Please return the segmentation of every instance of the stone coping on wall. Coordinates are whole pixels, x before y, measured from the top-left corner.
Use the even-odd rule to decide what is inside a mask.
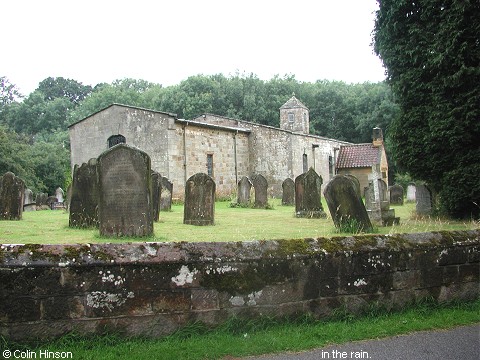
[[[358,251],[415,249],[424,246],[443,246],[468,245],[480,243],[480,229],[475,230],[430,232],[424,233],[409,233],[385,235],[357,235],[341,237],[267,240],[256,240],[236,242],[129,242],[127,237],[125,242],[112,243],[43,245],[37,244],[0,244],[0,265],[9,267],[40,266],[56,266],[60,267],[90,265],[113,265],[142,264],[192,262],[216,262],[258,260],[264,258],[295,258],[310,257],[314,254]]]

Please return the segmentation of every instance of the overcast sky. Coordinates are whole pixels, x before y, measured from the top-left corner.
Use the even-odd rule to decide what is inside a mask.
[[[256,74],[260,79],[269,80],[275,75],[293,74],[298,81],[313,82],[324,79],[345,81],[349,83],[382,81],[385,77],[381,62],[373,52],[371,34],[374,24],[374,12],[378,7],[376,0],[294,0],[288,1],[234,0],[132,0],[128,1],[92,0],[73,1],[65,0],[2,0],[1,10],[2,32],[0,63],[0,76],[6,76],[24,94],[28,94],[36,88],[39,82],[50,76],[70,78],[89,86],[124,78],[142,79],[167,86],[177,84],[192,75],[222,73],[227,76],[236,72]]]

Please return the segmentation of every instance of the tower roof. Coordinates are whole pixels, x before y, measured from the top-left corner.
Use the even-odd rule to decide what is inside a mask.
[[[309,110],[308,109],[301,101],[296,98],[294,93],[293,93],[291,98],[284,104],[279,108],[281,109],[285,109],[302,108]]]

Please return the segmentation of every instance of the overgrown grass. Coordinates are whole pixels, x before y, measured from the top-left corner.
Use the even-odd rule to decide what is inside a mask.
[[[38,343],[34,345],[24,345],[0,341],[0,349],[32,351],[37,353],[41,350],[71,352],[74,359],[110,359],[118,360],[125,359],[134,360],[158,358],[167,359],[216,359],[257,355],[290,351],[299,351],[352,341],[386,337],[423,330],[440,329],[480,322],[480,300],[468,303],[460,303],[438,304],[432,301],[425,301],[401,311],[392,312],[379,307],[372,307],[368,313],[361,316],[353,316],[340,310],[334,318],[324,321],[318,321],[308,317],[292,320],[281,320],[269,318],[250,320],[231,319],[216,329],[208,329],[205,325],[198,323],[192,324],[169,336],[159,339],[123,338],[117,335],[90,337],[83,337],[70,334],[51,342]]]
[[[326,219],[317,219],[295,218],[294,206],[281,206],[281,199],[270,199],[271,209],[234,208],[230,207],[230,201],[216,202],[215,213],[215,226],[201,226],[183,225],[183,205],[179,204],[173,205],[171,212],[160,212],[160,221],[155,224],[155,236],[150,238],[127,238],[121,239],[100,237],[97,229],[73,229],[68,227],[68,214],[63,211],[41,211],[24,213],[22,221],[0,221],[0,243],[42,243],[46,244],[99,243],[129,241],[229,241],[261,240],[340,236],[349,234],[349,229],[339,233],[330,217]],[[397,215],[401,218],[400,225],[375,228],[376,233],[384,234],[393,233],[407,233],[446,230],[461,230],[479,228],[479,222],[461,222],[444,219],[426,218],[419,219],[413,216],[414,204],[406,204],[402,206],[394,206]],[[323,209],[328,209],[325,204]]]

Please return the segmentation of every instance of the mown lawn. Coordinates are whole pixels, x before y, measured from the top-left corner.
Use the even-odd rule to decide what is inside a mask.
[[[68,213],[62,210],[50,211],[24,212],[22,221],[0,221],[0,243],[18,243],[22,244],[27,243],[60,244],[113,242],[128,241],[158,241],[162,242],[197,241],[240,241],[340,236],[345,235],[337,232],[330,217],[326,219],[311,219],[295,218],[293,206],[282,206],[279,199],[270,199],[273,209],[232,208],[229,202],[217,202],[215,209],[215,226],[196,226],[183,224],[183,205],[174,205],[171,212],[161,212],[159,222],[155,224],[154,236],[147,238],[100,238],[98,229],[74,229],[68,227]],[[401,224],[397,226],[376,228],[375,233],[383,234],[394,233],[408,233],[447,230],[461,230],[479,228],[479,223],[472,221],[462,222],[435,218],[417,219],[414,215],[414,204],[406,204],[402,206],[394,206],[396,213],[401,219]],[[325,203],[324,207],[328,215],[328,209]]]

